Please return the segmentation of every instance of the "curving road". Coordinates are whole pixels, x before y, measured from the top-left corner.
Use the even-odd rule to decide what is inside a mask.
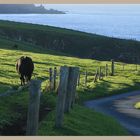
[[[117,119],[120,123],[123,126],[129,131],[131,135],[140,135],[140,110],[138,110],[133,107],[135,103],[135,102],[140,101],[140,91],[135,91],[127,93],[112,96],[110,97],[105,97],[105,98],[88,101],[84,103],[86,107],[96,110],[98,112],[100,112],[111,116]]]

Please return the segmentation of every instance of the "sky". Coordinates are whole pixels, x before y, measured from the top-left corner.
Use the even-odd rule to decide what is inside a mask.
[[[119,11],[124,12],[128,12],[128,11],[132,12],[136,12],[140,11],[140,4],[42,4],[46,7],[44,8],[50,9],[54,9],[64,11],[68,11],[70,13],[78,13],[79,11],[84,13],[85,12],[91,12],[95,10],[95,11],[99,10],[97,11],[106,11],[104,10],[111,12],[117,12]]]

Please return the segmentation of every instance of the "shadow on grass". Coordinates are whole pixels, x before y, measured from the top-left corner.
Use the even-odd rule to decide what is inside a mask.
[[[0,77],[12,78],[16,78],[14,77],[18,78],[18,73],[16,76],[14,71],[6,70],[8,71],[2,70],[0,70]]]
[[[11,88],[14,90],[17,90],[20,85],[20,84],[15,85],[11,84],[3,83],[5,82],[0,82],[0,93],[4,93],[5,92]]]
[[[105,81],[107,80],[102,80],[102,82],[96,83],[95,82],[96,86],[92,88],[89,88],[89,87],[82,89],[83,88],[79,89],[78,93],[79,91],[79,96],[78,101],[79,103],[83,103],[85,101],[95,99],[102,97],[106,97],[112,95],[125,93],[137,90],[140,90],[140,82],[136,81],[138,80],[133,80],[133,85],[131,85],[124,83],[117,83],[121,86],[125,88],[119,89],[120,88],[116,89],[118,88],[111,90],[110,88],[113,86],[110,84],[118,84],[114,82]]]
[[[16,62],[15,60],[15,64],[11,64],[3,62],[3,63],[0,64],[2,65],[15,67]]]
[[[111,82],[106,80],[102,80],[103,82],[113,84],[117,84],[121,85],[130,86],[129,84],[119,82],[115,83],[117,82],[112,82],[111,80]]]
[[[44,62],[40,62],[34,61],[35,64],[41,64],[51,67],[57,67],[57,65],[52,62],[46,62],[48,61]],[[47,66],[46,69],[47,71]]]
[[[77,136],[82,135],[80,133],[75,130],[75,131],[70,128],[66,127],[59,128],[53,127],[52,131],[58,132],[56,133],[59,135],[65,134],[67,136],[71,136],[72,135]]]
[[[70,57],[71,55],[63,53],[59,51],[47,49],[42,47],[42,46],[35,45],[31,43],[21,41],[17,41],[12,39],[8,39],[4,37],[0,36],[0,42],[1,44],[1,40],[4,42],[2,42],[3,44],[2,45],[0,44],[0,49],[12,50],[17,51],[27,51],[33,53],[48,54],[53,55],[64,56],[68,56]],[[16,44],[18,47],[19,48],[16,48],[12,47]]]

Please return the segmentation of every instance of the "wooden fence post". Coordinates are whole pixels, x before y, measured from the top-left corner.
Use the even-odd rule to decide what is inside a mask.
[[[102,67],[100,65],[99,70],[99,80],[103,79],[102,78]]]
[[[27,126],[26,135],[33,136],[33,135],[37,135],[38,128],[39,114],[40,98],[40,94],[41,94],[40,90],[41,86],[41,81],[36,80],[32,80],[30,84],[29,91],[29,104],[27,118]]]
[[[51,91],[53,88],[53,73],[52,68],[49,68],[49,85]]]
[[[108,74],[108,64],[106,64],[105,69],[105,75],[107,78]]]
[[[80,84],[80,71],[78,75],[77,86],[81,85]]]
[[[71,108],[72,107],[73,107],[75,101],[76,91],[78,76],[79,72],[79,68],[77,67],[70,67],[69,72],[68,82],[67,91],[65,103],[65,112],[69,112]]]
[[[72,108],[75,102],[76,93],[77,81],[78,76],[79,72],[79,68],[77,67],[75,67],[73,77],[74,77],[73,88],[72,97],[71,106]]]
[[[114,61],[112,58],[111,63],[111,76],[114,76],[114,64],[115,66]]]
[[[68,78],[69,72],[69,68],[65,66],[62,66],[60,69],[60,80],[58,90],[57,104],[56,107],[56,115],[55,126],[58,128],[62,127],[63,123],[64,111],[65,100],[67,91]]]
[[[87,85],[87,69],[85,72],[85,79],[84,84],[85,82],[85,88]]]
[[[57,68],[55,66],[53,76],[53,90],[57,89],[56,88],[56,78],[57,72]]]
[[[94,79],[94,83],[97,82],[98,76],[98,69],[97,67]]]

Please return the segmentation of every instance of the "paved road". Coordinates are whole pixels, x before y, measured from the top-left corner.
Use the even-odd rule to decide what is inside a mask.
[[[88,101],[84,103],[86,107],[96,110],[98,112],[99,112],[112,116],[118,120],[122,126],[123,126],[131,133],[129,134],[136,135],[140,135],[140,110],[135,109],[133,106],[136,103],[134,102],[140,101],[140,91],[136,91],[127,93],[124,94],[116,95],[109,97],[105,97],[105,98]]]

